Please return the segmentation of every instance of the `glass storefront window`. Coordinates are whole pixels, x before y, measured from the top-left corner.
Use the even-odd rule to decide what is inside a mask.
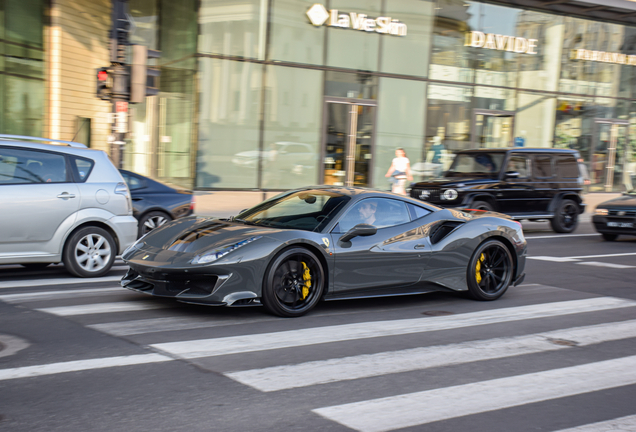
[[[434,23],[432,39],[432,49],[430,62],[429,79],[455,82],[473,82],[472,60],[469,48],[464,46],[466,32],[470,29],[468,21],[475,12],[475,6],[471,3],[465,2],[436,2]]]
[[[383,72],[426,77],[428,73],[428,64],[430,55],[431,33],[433,24],[435,3],[430,0],[419,1],[405,0],[393,0],[386,3],[386,9],[383,16],[396,18],[405,23],[408,30],[407,36],[403,37],[387,36],[381,37],[381,44],[382,56],[380,70]]]
[[[380,91],[378,99],[378,109],[376,135],[375,154],[373,162],[373,186],[380,189],[390,190],[390,184],[385,175],[391,164],[397,148],[404,149],[409,160],[415,181],[419,180],[427,171],[424,145],[424,134],[426,99],[426,82],[384,78],[380,78]]]
[[[610,97],[618,97],[621,80],[631,76],[632,70],[635,66],[614,64],[598,59],[598,53],[615,53],[634,54],[630,52],[623,52],[631,44],[626,43],[626,27],[614,24],[568,17],[564,21],[563,48],[563,57],[559,90],[565,92]],[[578,50],[583,50],[579,59]],[[629,88],[624,81],[622,87]]]
[[[344,28],[328,27],[327,32],[327,66],[373,71],[378,70],[378,61],[380,37],[395,37],[397,36],[381,35],[376,32],[369,32]],[[353,13],[366,15],[370,17],[376,17],[381,16],[381,0],[332,0],[329,5],[329,9],[335,9],[345,14]]]
[[[0,3],[0,129],[3,133],[41,136],[44,128],[45,78],[43,28],[44,22],[44,0],[5,0]]]
[[[236,56],[264,60],[265,56],[265,46],[267,26],[267,0],[201,0],[199,11],[199,53],[218,54],[230,56]]]
[[[472,148],[471,135],[471,126],[473,119],[472,101],[473,89],[469,87],[433,84],[429,84],[427,102],[428,100],[426,129],[425,133],[426,141],[423,158],[425,162],[435,164],[434,170],[425,172],[425,176],[430,177],[438,176],[449,167],[455,152],[466,149]]]
[[[378,77],[364,72],[352,73],[326,71],[325,88],[324,92],[325,96],[329,96],[359,99],[377,99]]]
[[[200,93],[199,138],[196,185],[200,188],[256,188],[259,159],[259,136],[262,76],[263,65],[258,64],[208,58],[199,58],[199,89]]]
[[[322,108],[322,97],[321,86],[324,72],[315,70],[275,66],[267,66],[267,85],[265,105],[265,128],[262,157],[262,176],[261,187],[265,189],[289,189],[318,183],[318,169],[319,163]]]
[[[270,60],[319,65],[324,64],[324,39],[326,27],[322,26],[317,27],[312,25],[307,18],[306,13],[316,1],[313,0],[274,0],[272,5],[269,56]]]

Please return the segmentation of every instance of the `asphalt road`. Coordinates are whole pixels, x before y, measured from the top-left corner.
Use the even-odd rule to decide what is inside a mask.
[[[636,236],[605,243],[585,221],[573,235],[555,235],[544,222],[523,224],[530,247],[526,281],[495,302],[475,302],[458,295],[446,294],[323,303],[312,314],[296,320],[271,317],[259,308],[225,309],[191,306],[144,296],[118,287],[117,280],[125,271],[121,262],[107,277],[89,281],[72,278],[58,265],[36,273],[14,266],[0,267],[0,430],[5,431],[315,431],[450,431],[495,432],[636,430]]]

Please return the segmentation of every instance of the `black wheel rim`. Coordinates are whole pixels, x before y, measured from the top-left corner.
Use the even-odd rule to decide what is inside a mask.
[[[278,267],[273,276],[272,285],[275,296],[280,305],[289,310],[301,310],[311,304],[320,291],[322,280],[320,268],[313,258],[305,254],[299,253],[288,256]]]
[[[509,282],[511,269],[511,262],[509,254],[500,245],[492,245],[482,250],[475,264],[475,280],[480,289],[487,294],[495,294],[506,288]]]
[[[576,225],[577,217],[578,212],[575,205],[571,203],[567,203],[563,208],[559,215],[562,223],[563,227],[570,229]]]

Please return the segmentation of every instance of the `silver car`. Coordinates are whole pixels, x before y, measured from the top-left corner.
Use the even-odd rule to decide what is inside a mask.
[[[122,177],[105,152],[86,148],[83,144],[39,138],[0,134],[0,264],[21,264],[28,268],[40,268],[52,263],[63,262],[70,273],[79,277],[99,277],[108,272],[117,256],[136,240],[137,230],[137,221],[132,215],[132,204],[129,190]]]

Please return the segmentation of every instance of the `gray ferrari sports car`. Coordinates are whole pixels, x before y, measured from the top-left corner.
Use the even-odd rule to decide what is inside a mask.
[[[328,300],[427,293],[433,291],[465,291],[477,300],[494,300],[502,296],[509,286],[520,284],[524,277],[526,242],[520,224],[499,213],[479,211],[442,209],[404,196],[361,188],[313,187],[285,192],[231,218],[225,219],[190,217],[172,221],[144,236],[124,252],[123,259],[131,267],[120,283],[126,288],[160,297],[173,297],[180,302],[222,306],[264,305],[268,311],[279,316],[294,317],[308,313],[321,299]]]

